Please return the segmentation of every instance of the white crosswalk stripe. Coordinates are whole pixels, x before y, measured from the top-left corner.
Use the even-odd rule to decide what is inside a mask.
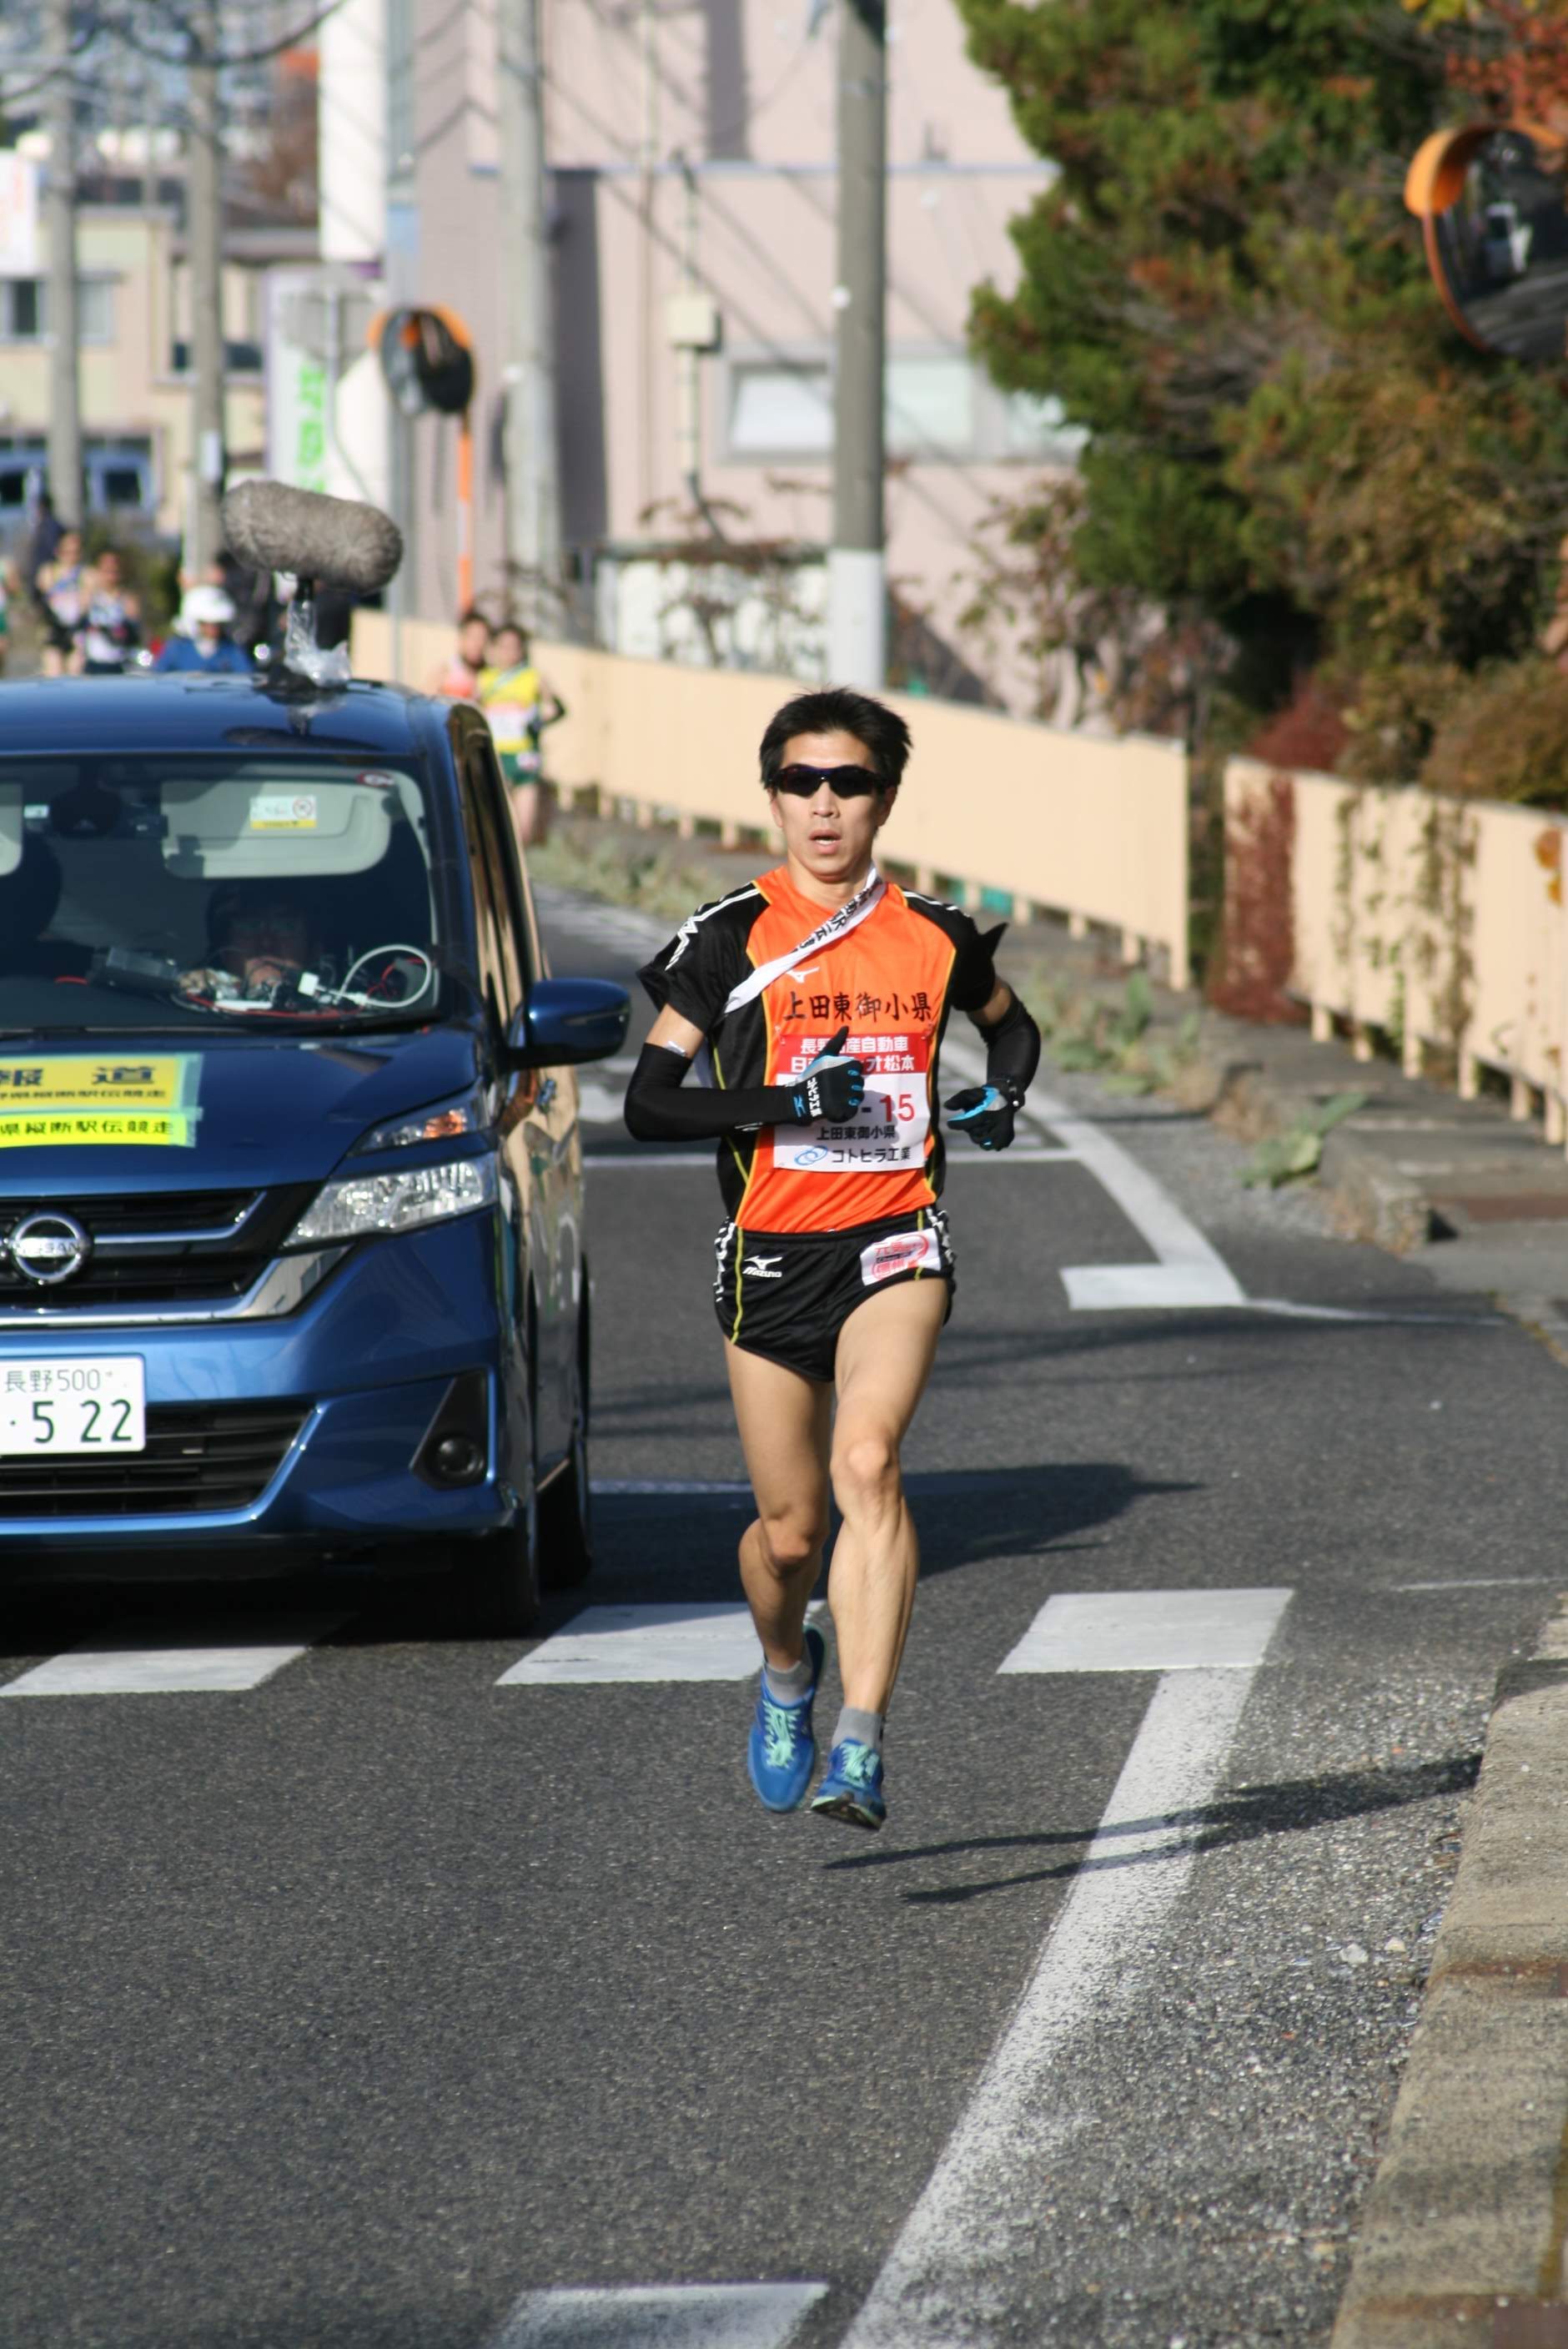
[[[1026,1633],[997,1668],[1004,1674],[1119,1671],[1162,1672],[1185,1670],[1253,1669],[1259,1664],[1292,1593],[1288,1588],[1191,1589],[1057,1594],[1047,1601]]]
[[[490,2349],[785,2349],[805,2314],[829,2290],[823,2282],[541,2291],[524,2296]]]
[[[1286,1588],[1056,1593],[993,1669],[1003,1675],[1119,1671],[1153,1674],[1256,1669],[1291,1596]],[[507,1667],[493,1685],[522,1688],[748,1682],[760,1668],[760,1650],[748,1608],[740,1600],[694,1600],[590,1605]],[[346,1612],[247,1627],[194,1625],[154,1639],[114,1628],[32,1665],[0,1688],[0,1699],[242,1692],[261,1687],[353,1619]],[[607,1480],[594,1485],[600,1495],[711,1497],[732,1507],[747,1505],[750,1489],[738,1481]],[[923,1479],[933,1490],[965,1488],[962,1475]],[[809,1610],[813,1619],[826,1613],[820,1599]]]
[[[748,1609],[744,1604],[726,1603],[668,1603],[589,1608],[502,1674],[497,1686],[619,1682],[740,1682],[760,1670],[761,1653]],[[819,1601],[808,1611],[813,1616],[822,1611]]]
[[[290,1625],[287,1638],[277,1634],[216,1640],[210,1630],[188,1630],[153,1647],[131,1635],[109,1636],[47,1659],[0,1689],[3,1698],[242,1692],[257,1687],[342,1625],[346,1617],[334,1616]]]

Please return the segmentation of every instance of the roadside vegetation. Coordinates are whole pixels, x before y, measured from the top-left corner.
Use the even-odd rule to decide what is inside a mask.
[[[1568,124],[1568,0],[958,0],[973,57],[1004,83],[1023,133],[1058,175],[1013,226],[1022,272],[1015,292],[982,285],[971,312],[974,345],[1000,386],[1053,399],[1088,437],[1077,471],[995,512],[969,617],[978,630],[1001,613],[1026,628],[1045,676],[1069,660],[1117,724],[1184,735],[1209,775],[1236,749],[1372,781],[1428,781],[1446,791],[1568,806],[1568,683],[1555,658],[1568,484],[1568,368],[1516,362],[1471,349],[1440,311],[1401,191],[1409,158],[1432,129],[1495,112]]]

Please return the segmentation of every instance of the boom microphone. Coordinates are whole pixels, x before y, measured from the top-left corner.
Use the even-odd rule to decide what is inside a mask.
[[[365,596],[380,590],[397,571],[404,554],[401,533],[388,516],[367,503],[344,500],[270,481],[250,481],[229,492],[222,501],[222,516],[226,543],[242,564],[258,572],[284,572]]]

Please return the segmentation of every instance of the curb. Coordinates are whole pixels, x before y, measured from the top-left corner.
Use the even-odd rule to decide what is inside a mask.
[[[1333,1129],[1325,1139],[1317,1179],[1341,1227],[1400,1256],[1425,1244],[1433,1235],[1435,1207],[1420,1184],[1390,1162],[1385,1148],[1377,1141],[1352,1127]]]
[[[1330,2349],[1551,2349],[1568,2342],[1568,1594],[1563,1594],[1532,1660],[1511,1664],[1499,1679],[1479,1782],[1463,1826],[1460,1855],[1383,2158],[1369,2194]]]

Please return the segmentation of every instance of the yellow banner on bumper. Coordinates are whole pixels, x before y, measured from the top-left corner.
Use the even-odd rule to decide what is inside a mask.
[[[126,1145],[192,1146],[201,1112],[197,1105],[202,1067],[201,1055],[179,1053],[122,1058],[56,1055],[0,1061],[0,1149],[69,1145]]]
[[[0,1115],[0,1149],[82,1144],[103,1146],[139,1144],[189,1147],[195,1142],[196,1115],[183,1112],[99,1115],[85,1112],[60,1111],[39,1116]]]

